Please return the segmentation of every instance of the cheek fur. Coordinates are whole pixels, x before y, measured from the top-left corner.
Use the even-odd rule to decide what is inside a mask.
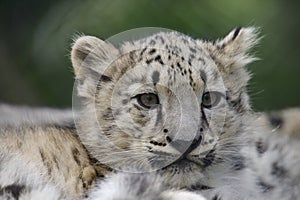
[[[139,126],[143,127],[147,125],[147,124],[150,120],[149,112],[144,110],[143,110],[137,106],[135,106],[131,108],[130,107],[129,111],[131,118],[136,125]]]
[[[125,150],[129,150],[131,142],[130,141],[130,136],[128,134],[121,132],[115,132],[115,133],[109,136],[111,142],[115,143],[113,144],[120,148]]]

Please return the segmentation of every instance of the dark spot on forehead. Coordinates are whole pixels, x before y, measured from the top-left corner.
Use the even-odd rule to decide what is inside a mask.
[[[190,54],[189,57],[191,60],[195,59],[195,54]]]
[[[155,61],[156,61],[163,65],[164,63],[162,60],[160,55],[159,55],[155,57]]]
[[[148,48],[144,48],[141,52],[140,55],[142,56],[146,50]]]
[[[192,53],[196,53],[196,49],[191,47],[189,48]]]
[[[179,62],[176,63],[176,64],[180,71],[182,70],[182,68]]]
[[[146,64],[150,64],[153,60],[154,59],[147,59],[146,62]]]
[[[154,54],[156,51],[156,49],[151,49],[149,52],[150,55]]]
[[[205,59],[201,57],[199,57],[198,59],[204,66],[206,64]]]
[[[154,71],[152,75],[152,80],[154,84],[154,85],[159,82],[160,73],[158,71]]]

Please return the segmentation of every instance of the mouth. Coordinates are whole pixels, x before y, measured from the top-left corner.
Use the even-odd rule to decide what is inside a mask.
[[[169,167],[173,168],[182,169],[188,169],[186,168],[199,170],[201,171],[207,167],[213,165],[216,155],[216,150],[217,149],[213,148],[206,151],[204,151],[199,155],[193,155],[187,154],[185,153],[178,157],[169,153],[158,151],[150,152],[157,156],[155,160],[158,162],[152,162],[157,164],[157,163],[161,164],[160,166],[164,165],[164,167],[160,168],[163,170],[169,168]],[[163,162],[167,160],[171,161],[173,162]]]
[[[173,162],[172,164],[179,164],[186,163],[190,163],[198,165],[200,164],[192,160],[185,156],[182,157]]]
[[[202,166],[198,163],[186,157],[182,157],[180,158],[179,158],[173,162],[164,167],[163,170],[170,167],[174,167],[174,166],[179,169],[182,169],[191,168],[191,166],[194,166],[198,168],[199,167],[200,167]]]
[[[208,151],[204,157],[200,158],[197,156],[196,158],[192,156],[184,155],[178,158],[174,161],[170,163],[166,166],[163,168],[167,168],[171,166],[176,166],[180,168],[184,168],[194,166],[194,167],[203,169],[213,164],[213,163],[215,159],[215,149],[211,149],[213,150]]]

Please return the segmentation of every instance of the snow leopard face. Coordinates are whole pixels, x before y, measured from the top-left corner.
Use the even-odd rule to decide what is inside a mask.
[[[232,168],[238,170],[243,164],[243,159],[237,155],[231,155],[229,147],[235,140],[235,135],[243,130],[242,116],[246,115],[250,108],[246,91],[246,87],[249,76],[244,66],[255,59],[248,55],[248,51],[258,42],[256,29],[251,28],[238,28],[229,33],[224,39],[211,42],[194,39],[176,32],[159,33],[137,41],[125,43],[118,48],[109,43],[95,37],[87,36],[80,37],[76,40],[71,53],[73,66],[76,76],[76,87],[78,95],[82,101],[82,109],[79,115],[77,126],[81,140],[91,154],[100,162],[109,166],[114,169],[158,170],[167,181],[178,187],[195,187],[203,177],[206,168],[229,159],[234,160]]]

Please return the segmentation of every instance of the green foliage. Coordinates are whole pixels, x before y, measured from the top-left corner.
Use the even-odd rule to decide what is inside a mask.
[[[161,27],[176,30],[195,37],[215,39],[224,35],[236,26],[259,26],[264,37],[256,53],[262,60],[255,62],[248,67],[254,74],[249,88],[255,110],[267,110],[300,105],[300,95],[299,91],[300,85],[300,70],[298,58],[300,54],[299,41],[299,4],[297,0],[292,1],[268,0],[263,1],[255,0],[249,1],[225,0],[187,0],[183,1],[177,0],[125,0],[73,1],[69,0],[44,2],[32,0],[26,3],[6,2],[0,9],[3,14],[0,32],[1,39],[0,44],[0,86],[1,92],[0,101],[25,104],[55,106],[70,106],[73,81],[73,77],[69,54],[72,37],[76,34],[81,33],[97,36],[104,39],[125,30],[140,27]]]

